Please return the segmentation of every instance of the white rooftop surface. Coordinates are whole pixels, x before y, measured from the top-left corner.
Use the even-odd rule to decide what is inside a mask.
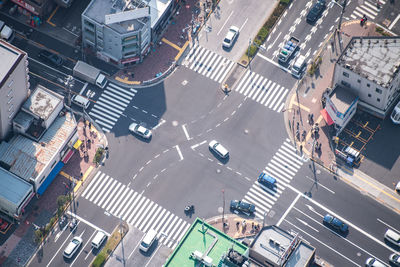
[[[347,47],[338,61],[342,66],[345,66],[354,72],[370,80],[387,88],[394,76],[394,74],[400,67],[400,37],[387,37],[383,38],[379,37],[354,37]]]
[[[149,1],[151,20],[151,28],[153,28],[161,17],[172,1],[173,0],[151,0]]]
[[[8,45],[3,43],[5,42],[0,42],[0,56],[1,60],[0,69],[0,81],[2,81],[5,77],[5,76],[9,71],[11,66],[15,63],[18,58],[20,54],[17,51],[10,49],[11,48],[6,46]]]
[[[30,110],[34,114],[45,120],[47,120],[54,110],[63,100],[61,97],[54,94],[49,90],[45,90],[41,85],[38,85],[36,89],[24,104],[23,106],[26,110]]]

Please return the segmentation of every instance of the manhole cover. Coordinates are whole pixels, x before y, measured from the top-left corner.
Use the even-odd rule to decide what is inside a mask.
[[[356,254],[358,257],[361,257],[362,254],[359,252]]]
[[[221,169],[217,169],[216,171],[217,173],[221,173],[222,172]]]
[[[177,122],[179,121],[172,121],[172,125],[176,127],[176,125],[177,127],[179,123]]]
[[[320,170],[316,170],[317,175],[318,174],[321,174],[321,171]]]
[[[218,210],[219,213],[222,213],[223,211],[223,207],[219,207]]]

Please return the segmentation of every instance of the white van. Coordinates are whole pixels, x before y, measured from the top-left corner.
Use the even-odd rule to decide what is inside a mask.
[[[153,228],[146,233],[141,242],[139,247],[142,251],[147,252],[156,239],[158,233]]]
[[[297,59],[292,67],[292,75],[299,79],[302,76],[303,70],[306,64],[306,57],[302,55],[300,55]]]
[[[91,243],[93,248],[98,249],[102,244],[107,237],[107,235],[102,231],[98,231],[95,236],[92,240],[92,242]]]
[[[73,95],[72,102],[79,106],[85,108],[83,109],[87,109],[89,107],[90,103],[90,101],[86,98],[80,95],[75,95],[74,97]]]
[[[385,234],[384,237],[386,240],[397,246],[400,246],[400,234],[399,234],[391,229],[388,229]]]

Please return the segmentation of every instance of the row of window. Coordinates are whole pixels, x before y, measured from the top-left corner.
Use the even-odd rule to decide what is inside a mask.
[[[350,84],[344,81],[341,81],[341,84],[347,87],[350,87]],[[380,102],[380,98],[377,98],[377,102]],[[368,97],[372,97],[372,95],[370,94],[368,94]],[[383,93],[381,92],[383,91],[377,88],[375,89],[382,91],[379,93]]]
[[[382,94],[383,91],[381,89],[377,88],[376,87],[375,91],[380,94]],[[349,73],[345,72],[343,72],[343,76],[349,78]],[[356,80],[358,81],[356,82],[361,83],[361,80],[359,79]],[[367,85],[368,89],[370,86],[370,85],[368,82]]]

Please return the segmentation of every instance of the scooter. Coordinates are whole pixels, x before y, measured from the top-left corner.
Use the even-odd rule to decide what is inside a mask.
[[[194,211],[194,205],[187,205],[184,209],[185,214],[193,213]]]
[[[76,220],[78,219],[74,218],[70,221],[69,226],[71,231],[73,231],[77,226],[78,221]]]

